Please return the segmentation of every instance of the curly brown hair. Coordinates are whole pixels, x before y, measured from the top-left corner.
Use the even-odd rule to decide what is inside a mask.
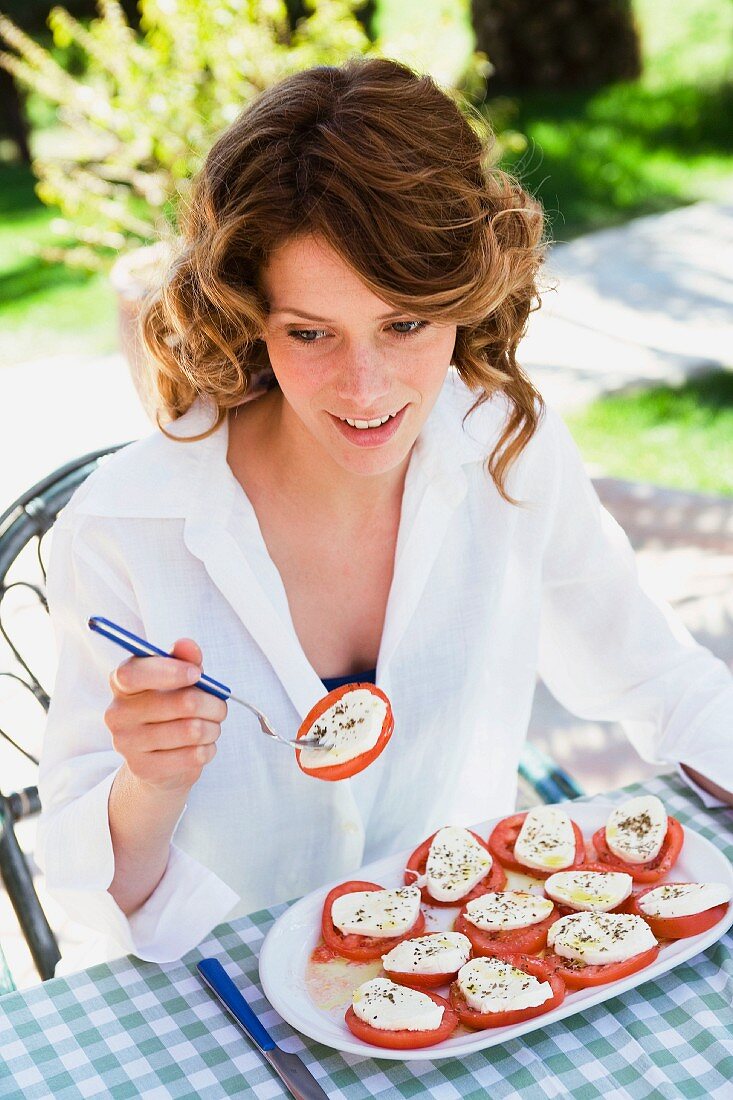
[[[142,336],[154,362],[154,381],[161,407],[175,421],[200,394],[213,398],[219,414],[213,431],[270,367],[264,335],[268,306],[259,288],[259,273],[278,246],[303,235],[319,235],[350,265],[366,286],[391,306],[440,323],[458,325],[453,360],[459,376],[477,396],[470,412],[500,390],[510,406],[502,435],[487,464],[499,492],[510,501],[504,485],[508,469],[534,434],[543,411],[542,399],[516,361],[516,351],[532,309],[540,306],[536,278],[546,245],[542,209],[515,179],[492,164],[494,138],[489,124],[457,94],[443,90],[431,79],[394,60],[353,58],[339,66],[317,66],[286,77],[259,95],[213,145],[195,181],[182,218],[181,246],[161,289],[146,302],[142,318]]]

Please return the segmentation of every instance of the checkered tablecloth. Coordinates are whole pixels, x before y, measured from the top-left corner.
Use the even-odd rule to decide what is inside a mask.
[[[212,935],[179,963],[163,966],[125,958],[0,998],[0,1097],[83,1098],[252,1097],[262,1100],[288,1095],[265,1062],[223,1013],[196,976],[195,964],[202,956],[217,955],[281,1047],[299,1053],[329,1096],[349,1100],[377,1097],[383,1100],[424,1095],[440,1100],[518,1097],[527,1100],[546,1098],[662,1100],[681,1097],[733,1098],[733,935],[729,932],[708,950],[655,980],[520,1039],[457,1059],[400,1063],[339,1053],[297,1035],[268,1005],[258,984],[257,955],[264,935],[286,906],[282,905],[218,927]],[[643,791],[659,795],[671,813],[702,834],[733,860],[733,814],[729,809],[707,810],[677,776],[665,776],[606,795],[614,802]]]

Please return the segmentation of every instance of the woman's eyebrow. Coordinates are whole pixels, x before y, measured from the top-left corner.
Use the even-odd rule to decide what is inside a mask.
[[[291,307],[284,306],[270,311],[270,316],[274,316],[287,313],[302,317],[314,321],[330,324],[335,323],[328,319],[312,315],[302,310],[295,309]],[[384,320],[401,316],[405,311],[396,311],[376,317],[375,320]]]

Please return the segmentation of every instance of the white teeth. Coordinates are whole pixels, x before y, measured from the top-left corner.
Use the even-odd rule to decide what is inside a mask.
[[[360,420],[354,420],[347,418],[340,418],[353,427],[359,429],[374,428],[380,426],[397,414],[389,414],[382,418],[368,421]]]

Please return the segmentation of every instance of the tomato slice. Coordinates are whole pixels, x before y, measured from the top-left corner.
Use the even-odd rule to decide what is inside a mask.
[[[345,1022],[352,1033],[361,1041],[383,1047],[399,1049],[410,1049],[433,1045],[442,1041],[449,1037],[458,1025],[458,1016],[447,999],[428,991],[423,991],[437,1004],[444,1008],[441,1024],[438,1028],[426,1031],[378,1029],[357,1017],[351,1005],[345,1013]]]
[[[401,935],[392,937],[363,936],[353,933],[342,933],[333,923],[331,912],[334,901],[342,895],[353,892],[381,890],[386,888],[370,882],[351,880],[337,886],[329,892],[324,902],[322,918],[322,934],[326,945],[338,955],[357,961],[367,961],[379,958],[405,939],[420,935],[425,925],[424,915],[421,909],[413,926]]]
[[[301,750],[295,749],[296,760],[302,771],[308,775],[327,781],[336,781],[351,777],[364,769],[378,757],[387,745],[394,729],[394,718],[390,702],[386,694],[370,682],[345,684],[329,692],[311,708],[298,730],[296,736],[299,740],[308,735],[312,727],[325,711],[335,704],[346,694],[358,689],[368,690],[386,703],[386,712],[378,739],[372,748],[347,761],[329,766],[310,768],[301,763]]]
[[[545,893],[549,900],[553,900],[558,912],[558,917],[569,915],[578,912],[591,910],[583,910],[571,906],[566,903],[562,903],[550,897],[545,887]],[[617,869],[599,862],[593,862],[587,861],[581,869],[584,872],[593,872],[608,873]],[[618,913],[624,913],[628,911],[624,908],[629,898],[627,898],[617,906],[610,910],[604,910],[605,912]]]
[[[506,957],[507,962],[543,982],[548,982],[552,989],[553,996],[541,1005],[522,1009],[497,1012],[481,1013],[468,1005],[457,981],[453,982],[450,988],[450,1001],[461,1023],[471,1028],[480,1029],[512,1025],[548,1012],[557,1007],[563,1002],[566,990],[562,979],[544,960],[521,954]]]
[[[653,883],[626,900],[624,912],[641,917],[646,921],[656,938],[673,940],[692,936],[702,933],[717,924],[727,912],[730,903],[723,903],[690,915],[665,918],[646,914],[639,905],[639,899],[657,887]],[[689,885],[689,883],[675,883],[664,883],[664,885]]]
[[[464,934],[470,941],[475,955],[505,958],[512,955],[523,954],[530,955],[546,947],[549,928],[559,917],[557,907],[553,906],[551,913],[542,921],[514,929],[490,931],[480,929],[466,918],[464,907],[454,922],[453,930]]]
[[[592,841],[599,861],[609,870],[623,871],[631,875],[634,882],[657,883],[665,876],[676,862],[684,843],[684,831],[680,822],[672,816],[668,816],[668,827],[661,850],[654,859],[645,863],[635,864],[621,859],[611,852],[607,844],[604,825],[593,834]]]
[[[545,955],[544,960],[563,980],[570,989],[579,989],[603,984],[623,978],[642,969],[652,963],[659,954],[660,946],[656,946],[620,962],[594,965],[577,962],[551,952]]]
[[[385,975],[396,983],[420,991],[426,991],[449,984],[456,976],[457,971],[435,974],[420,974],[416,972],[405,973],[384,968]]]
[[[441,901],[433,898],[426,886],[421,887],[422,898],[425,903],[440,907],[454,907],[459,906],[487,892],[502,891],[506,885],[506,876],[503,869],[492,855],[492,865],[487,875],[461,898],[451,902]],[[411,886],[418,877],[424,875],[431,843],[437,834],[437,830],[416,848],[408,859],[404,875],[404,883]],[[489,851],[487,843],[477,834],[467,829],[484,850]]]
[[[529,867],[514,858],[514,846],[527,814],[523,812],[502,819],[494,828],[488,839],[488,847],[492,854],[505,868],[540,879],[544,879],[559,871],[576,870],[584,866],[586,856],[584,840],[580,829],[575,822],[571,822],[575,836],[576,844],[574,859],[572,863],[564,867],[558,867],[546,871]]]
[[[384,967],[385,974],[394,982],[422,991],[446,985],[456,977],[457,970],[432,974],[413,971],[407,972],[394,971]],[[443,931],[424,934],[423,938],[434,935],[444,935]]]

